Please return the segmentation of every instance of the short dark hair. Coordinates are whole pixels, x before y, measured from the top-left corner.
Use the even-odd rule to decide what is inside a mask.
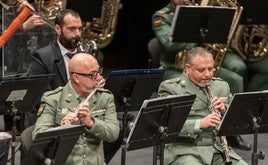
[[[202,47],[197,47],[193,48],[187,53],[186,58],[186,63],[191,64],[192,64],[194,58],[198,55],[204,57],[205,57],[209,56],[213,58],[213,55],[206,49]]]
[[[66,9],[62,10],[62,11],[58,13],[55,19],[55,26],[56,24],[59,25],[61,27],[62,27],[64,23],[63,19],[64,21],[65,16],[69,14],[77,18],[81,18],[80,17],[79,13],[78,13],[75,11],[71,9]]]

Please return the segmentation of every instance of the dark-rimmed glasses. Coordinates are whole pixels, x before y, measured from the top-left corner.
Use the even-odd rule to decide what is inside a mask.
[[[88,74],[84,73],[75,72],[71,72],[71,74],[75,74],[87,77],[93,80],[97,80],[96,79],[99,73],[101,75],[103,71],[103,67],[99,67],[99,70],[98,71],[94,71]]]

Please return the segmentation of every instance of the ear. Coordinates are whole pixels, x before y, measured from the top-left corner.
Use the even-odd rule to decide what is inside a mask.
[[[54,29],[58,37],[61,33],[61,29],[60,26],[56,24],[54,27]]]
[[[185,69],[187,73],[190,68],[190,64],[186,63],[185,65]]]
[[[79,76],[76,74],[71,74],[73,81],[73,82],[77,84],[78,82],[79,84],[80,79],[79,81]]]

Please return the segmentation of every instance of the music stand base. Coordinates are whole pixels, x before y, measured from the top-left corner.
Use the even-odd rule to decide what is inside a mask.
[[[121,165],[125,165],[126,159],[126,154],[127,150],[126,152],[127,148],[126,145],[122,145],[121,154]]]

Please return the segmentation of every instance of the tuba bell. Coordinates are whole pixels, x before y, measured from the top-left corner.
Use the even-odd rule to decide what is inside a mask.
[[[231,47],[239,53],[239,54],[243,59],[244,60],[248,62],[255,62],[260,60],[268,55],[268,25],[239,25],[237,30],[231,43]]]

